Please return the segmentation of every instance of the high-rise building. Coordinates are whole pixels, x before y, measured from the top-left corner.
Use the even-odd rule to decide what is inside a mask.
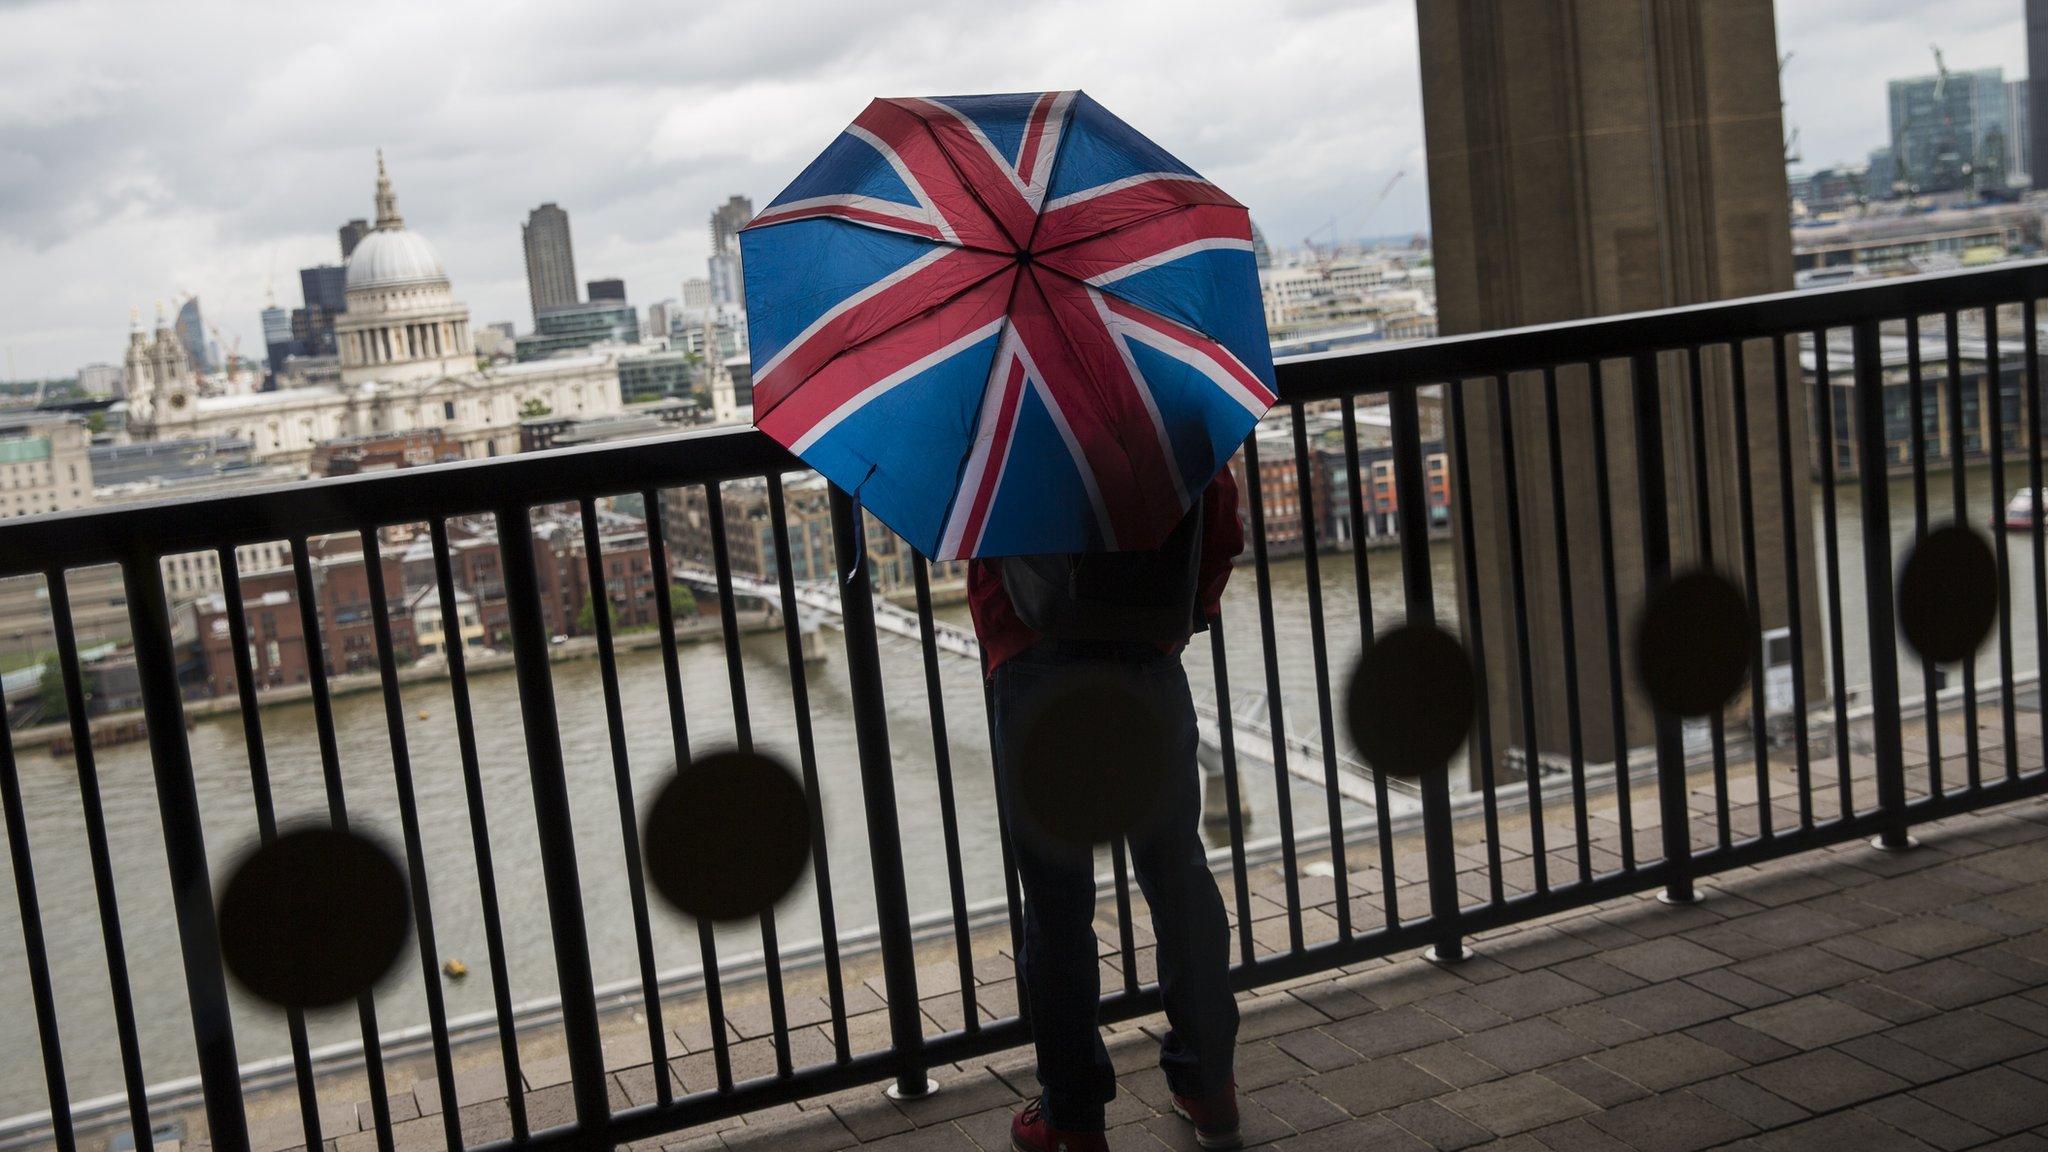
[[[293,332],[290,312],[272,303],[261,311],[261,322],[265,345],[266,364],[272,373],[280,370],[286,357],[292,353]]]
[[[522,228],[526,270],[531,306],[537,324],[543,310],[579,304],[568,213],[550,201],[532,210]]]
[[[1890,134],[1895,163],[1909,191],[1930,192],[1962,190],[2003,191],[2012,165],[2012,127],[2009,121],[2006,87],[2001,69],[1994,67],[1893,80],[1888,85]]]
[[[670,298],[649,304],[646,314],[644,331],[648,338],[654,340],[667,340],[674,328],[683,322],[683,309],[677,300]]]
[[[606,342],[637,344],[639,339],[639,322],[636,309],[628,302],[602,300],[545,309],[536,316],[534,333],[517,337],[515,358],[521,362],[546,358],[564,352]]]
[[[336,354],[335,319],[346,310],[346,268],[338,265],[319,265],[300,270],[303,306],[292,311],[290,318],[292,347],[289,354],[301,356],[331,356]]]
[[[88,450],[90,438],[82,418],[72,414],[33,412],[0,416],[0,486],[0,518],[67,510],[91,505],[94,484]]]
[[[2035,189],[2048,189],[2048,0],[2025,0],[2025,18],[2029,79],[2042,76],[2044,83],[2040,85],[2029,84],[2027,95],[2028,110],[2027,129],[2028,134],[2029,172]],[[2032,157],[2041,157],[2038,166],[2032,163]]]
[[[218,370],[218,351],[209,341],[198,298],[195,296],[187,299],[180,307],[174,322],[174,329],[195,370],[203,375]]]
[[[81,367],[76,374],[76,384],[79,391],[89,396],[101,397],[118,395],[124,378],[122,366],[104,363],[93,363]]]
[[[682,305],[686,309],[701,313],[709,309],[711,305],[711,292],[710,281],[705,278],[692,278],[682,282],[681,288],[682,296]]]
[[[735,194],[711,214],[710,225],[711,251],[708,261],[710,300],[711,306],[726,308],[744,308],[744,298],[738,233],[753,217],[751,199]]]
[[[357,218],[348,221],[338,229],[339,234],[341,257],[344,262],[352,255],[357,245],[372,229],[367,219]]]
[[[601,301],[627,301],[626,287],[622,279],[614,278],[602,278],[589,281],[587,285],[587,300],[594,303]]]
[[[2007,173],[2008,182],[2016,184],[2031,180],[2033,159],[2031,88],[2029,79],[2007,81],[2005,88],[2007,111],[2009,161]]]

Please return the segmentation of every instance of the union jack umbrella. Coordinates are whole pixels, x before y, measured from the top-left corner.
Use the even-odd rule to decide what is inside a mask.
[[[1081,92],[876,100],[741,233],[757,426],[858,499],[922,553],[935,559],[1148,548],[1158,546],[1275,400],[1248,210]]]

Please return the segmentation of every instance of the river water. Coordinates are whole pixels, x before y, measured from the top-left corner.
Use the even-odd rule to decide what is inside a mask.
[[[24,748],[19,761],[72,1099],[118,1092],[121,1082],[108,981],[72,760]],[[194,1073],[193,1047],[150,764],[143,744],[102,748],[98,761],[147,1080],[153,1083]],[[470,978],[441,982],[452,1017],[490,1011],[491,996],[472,848],[447,682],[406,685],[405,718],[439,953],[467,961]],[[471,695],[515,1003],[554,992],[553,964],[515,680],[504,672],[473,677]],[[598,664],[593,660],[553,666],[593,963],[600,984],[638,978]],[[825,632],[826,660],[806,670],[836,913],[842,932],[872,924],[873,899],[846,673],[838,632]],[[884,635],[881,644],[911,913],[943,911],[949,902],[930,724],[920,654],[915,642]],[[970,662],[941,654],[944,702],[969,901],[1000,897],[1003,892],[980,681]],[[189,734],[214,880],[255,843],[255,821],[240,717],[204,718]],[[382,697],[372,691],[336,699],[334,711],[352,822],[395,848],[401,843]],[[0,1117],[47,1108],[15,901],[0,901],[0,1038]],[[309,704],[266,707],[261,716],[279,822],[325,821],[326,805]],[[643,808],[674,762],[658,651],[621,653],[620,679],[636,798]],[[1278,666],[1289,728],[1314,732],[1316,685],[1303,560],[1271,565]],[[756,746],[796,762],[795,729],[783,639],[779,633],[744,637],[741,654]],[[733,713],[723,648],[716,642],[682,648],[683,691],[694,750],[732,745]],[[1350,554],[1324,556],[1321,578],[1332,687],[1339,693],[1360,648],[1360,617]],[[1228,669],[1233,692],[1262,691],[1265,683],[1253,572],[1247,564],[1226,592]],[[1861,540],[1854,487],[1838,496],[1849,683],[1863,683]],[[246,1061],[288,1053],[282,1015],[233,991],[238,1055]],[[2015,667],[2036,668],[2031,552],[2019,535],[2011,557]],[[383,1030],[425,1021],[419,958],[411,949],[377,997]],[[655,953],[665,971],[698,963],[695,924],[652,900]],[[1375,627],[1396,623],[1403,613],[1398,553],[1369,553]],[[783,947],[817,937],[817,895],[808,876],[775,912]],[[1254,837],[1277,831],[1271,766],[1247,759],[1241,774]],[[1321,788],[1290,780],[1296,830],[1319,830],[1328,822]],[[356,1039],[354,1011],[333,1010],[308,1020],[314,1046]],[[1450,623],[1456,612],[1449,547],[1431,547],[1439,616]],[[1207,646],[1199,637],[1187,660],[1197,699],[1216,700]],[[1912,536],[1911,486],[1892,483],[1894,538],[1901,550]],[[1968,521],[1981,528],[1991,514],[1988,472],[1971,471]],[[719,930],[722,954],[758,950],[760,932],[751,925]],[[1907,694],[1917,692],[1917,664],[1901,657]],[[1978,665],[1994,672],[1996,645],[1987,645]],[[1946,476],[1935,506],[1948,510]],[[962,607],[941,612],[964,623]]]

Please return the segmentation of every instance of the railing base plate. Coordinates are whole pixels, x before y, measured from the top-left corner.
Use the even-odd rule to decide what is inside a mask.
[[[901,1084],[897,1082],[890,1083],[885,1091],[888,1098],[899,1101],[918,1100],[928,1098],[939,1091],[940,1086],[936,1080],[927,1078],[922,1092],[908,1093],[903,1092]]]
[[[1656,898],[1659,902],[1669,906],[1679,907],[1695,905],[1701,903],[1704,898],[1703,893],[1695,886],[1687,897],[1678,897],[1668,888],[1660,890],[1657,894]]]
[[[1887,843],[1885,836],[1881,834],[1868,841],[1871,847],[1884,852],[1900,853],[1911,851],[1920,847],[1920,842],[1910,835],[1904,836],[1902,843]]]
[[[1446,966],[1458,964],[1473,957],[1474,951],[1468,946],[1461,946],[1456,954],[1446,955],[1439,950],[1438,946],[1432,945],[1423,952],[1423,958],[1430,963],[1439,966]]]

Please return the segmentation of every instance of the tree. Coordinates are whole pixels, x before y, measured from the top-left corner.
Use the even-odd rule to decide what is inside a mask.
[[[87,416],[86,425],[89,432],[96,435],[106,432],[106,419],[104,411],[94,411]]]
[[[42,674],[38,685],[37,702],[43,723],[59,723],[69,720],[68,706],[61,666],[55,654],[44,659],[41,666]],[[93,678],[89,673],[81,676],[81,687],[84,697],[89,701],[94,687]]]
[[[696,611],[696,604],[692,590],[685,585],[673,583],[670,586],[670,604],[673,617],[679,619],[694,615]]]
[[[530,419],[544,417],[550,415],[552,410],[546,403],[537,398],[526,400],[520,407],[519,413],[520,419]]]
[[[576,627],[578,635],[590,635],[595,633],[595,599],[586,598],[577,618]],[[617,629],[618,615],[616,605],[606,600],[607,622],[615,633]]]

